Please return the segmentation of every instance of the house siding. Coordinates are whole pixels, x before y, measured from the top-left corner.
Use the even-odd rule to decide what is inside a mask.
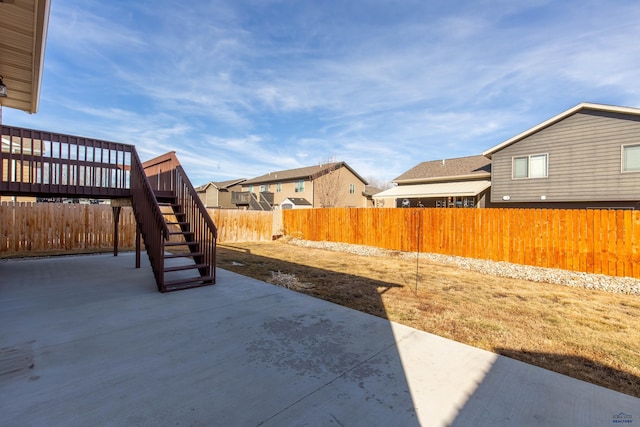
[[[308,179],[297,179],[282,181],[269,181],[270,186],[268,191],[272,192],[274,196],[274,201],[273,205],[280,205],[286,198],[304,198],[311,203],[315,207],[322,207],[318,196],[316,193],[317,185],[322,186],[322,181],[331,180],[334,174],[339,174],[338,188],[332,190],[340,193],[335,207],[366,207],[366,198],[363,194],[366,184],[362,181],[347,168],[342,167],[326,175],[322,176],[313,181]],[[261,183],[254,183],[250,185],[243,185],[242,190],[248,192],[252,186],[255,195],[258,196]],[[296,192],[297,183],[304,180],[304,191],[300,192]],[[354,183],[355,187],[354,195],[349,193],[349,185]],[[281,191],[277,192],[277,184],[281,183]]]
[[[493,154],[492,159],[492,175],[491,202],[500,205],[519,203],[587,202],[596,201],[640,201],[640,172],[621,173],[621,145],[640,143],[640,118],[617,113],[589,111],[582,111],[571,116],[515,143]],[[512,179],[512,158],[543,153],[548,155],[548,174],[547,178]],[[503,201],[503,196],[509,196],[509,202]]]

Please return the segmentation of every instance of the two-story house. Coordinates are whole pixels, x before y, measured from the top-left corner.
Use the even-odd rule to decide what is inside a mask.
[[[325,164],[301,168],[277,171],[244,181],[242,185],[243,193],[234,193],[232,199],[237,206],[245,206],[251,209],[269,209],[305,207],[366,207],[367,198],[364,187],[369,183],[345,162],[334,162]]]
[[[491,202],[495,207],[561,208],[623,208],[640,209],[640,109],[587,103],[582,103],[553,117],[546,121],[489,149],[482,154],[492,161],[491,184]]]
[[[487,207],[488,201],[489,189],[491,185],[491,160],[481,155],[422,162],[391,181],[397,186],[373,195],[378,207],[478,207]]]
[[[232,193],[242,191],[242,182],[247,180],[244,178],[225,181],[212,182],[196,187],[195,189],[206,208],[236,208],[236,205],[232,203]]]

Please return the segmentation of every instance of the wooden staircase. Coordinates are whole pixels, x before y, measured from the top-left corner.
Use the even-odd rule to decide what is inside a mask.
[[[215,284],[215,254],[217,234],[216,228],[176,157],[174,151],[146,162],[142,165],[144,172],[153,191],[155,202],[162,216],[166,237],[160,241],[161,251],[154,250],[150,251],[149,244],[145,238],[148,253],[154,252],[159,259],[151,261],[158,271],[154,271],[160,293]],[[150,239],[152,245],[157,244],[157,239]]]
[[[202,250],[203,242],[197,240],[185,213],[183,205],[178,202],[176,195],[171,192],[156,191],[155,195],[169,231],[169,241],[165,242],[164,263],[164,279],[163,283],[164,291],[173,291],[211,284],[215,283],[215,275],[211,271],[205,259],[205,254]]]
[[[136,243],[136,267],[140,267],[141,236],[144,242],[159,292],[164,292],[215,284],[215,273],[217,229],[175,155],[173,151],[142,164],[133,145],[36,130],[1,125],[0,174],[0,195],[15,196],[81,198],[93,198],[131,201],[137,224]],[[114,255],[117,255],[117,225],[121,204],[112,203],[114,215]]]

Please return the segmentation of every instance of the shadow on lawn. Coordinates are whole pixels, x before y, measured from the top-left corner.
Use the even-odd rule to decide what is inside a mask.
[[[388,318],[381,296],[391,288],[400,288],[404,285],[380,281],[355,275],[317,268],[253,254],[249,250],[228,245],[218,246],[217,253],[217,263],[218,267],[263,281],[268,281],[272,276],[272,272],[279,272],[294,275],[302,285],[309,283],[313,286],[294,289],[300,292],[386,319]]]

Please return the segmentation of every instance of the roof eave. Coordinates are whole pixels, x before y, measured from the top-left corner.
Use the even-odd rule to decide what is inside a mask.
[[[395,180],[391,182],[395,183],[399,185],[406,184],[413,184],[423,182],[433,182],[452,181],[456,181],[475,178],[478,179],[491,178],[491,172],[478,172],[478,173],[462,175],[451,176],[443,177],[419,178],[408,179],[400,180]]]
[[[584,102],[577,105],[519,134],[483,152],[482,155],[490,159],[493,154],[515,143],[556,123],[582,110],[589,110],[640,115],[640,109],[636,108],[616,106]]]
[[[45,53],[51,2],[50,0],[41,0],[37,2],[34,23],[34,40],[33,75],[33,87],[31,95],[31,107],[29,113],[35,113],[38,111],[43,73]]]

